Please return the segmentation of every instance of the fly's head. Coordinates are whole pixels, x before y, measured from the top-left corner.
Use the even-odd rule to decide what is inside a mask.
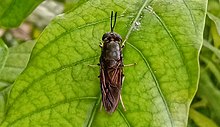
[[[114,20],[114,24],[113,21],[113,11],[111,12],[111,16],[110,25],[111,31],[104,34],[102,38],[102,40],[104,43],[108,43],[113,42],[118,43],[122,42],[122,39],[120,35],[114,32],[113,31],[114,28],[116,23],[117,12],[115,13]]]
[[[122,40],[121,36],[118,34],[114,32],[109,32],[105,33],[102,37],[102,41],[108,43],[113,41],[116,42],[120,43]]]

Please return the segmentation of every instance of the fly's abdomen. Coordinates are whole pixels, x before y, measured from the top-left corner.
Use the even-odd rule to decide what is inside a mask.
[[[103,96],[102,101],[103,99],[103,104],[105,108],[106,111],[109,112],[114,112],[118,105],[120,93],[120,91],[117,87],[111,86],[110,84],[106,86],[109,88],[105,88],[105,94],[107,94]]]

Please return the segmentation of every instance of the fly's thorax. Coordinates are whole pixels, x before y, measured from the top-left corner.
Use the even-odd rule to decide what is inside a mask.
[[[103,42],[102,57],[106,64],[108,64],[109,67],[117,66],[117,62],[121,60],[122,59],[121,56],[122,56],[121,53],[122,48],[121,47],[121,40],[122,42],[121,36],[116,33],[112,32],[107,32],[109,33],[105,33],[102,38]]]
[[[106,58],[109,60],[116,60],[116,61],[120,59],[121,54],[121,50],[120,45],[119,43],[115,43],[114,41],[109,42],[111,43],[106,43],[105,47],[106,49],[106,53],[105,51],[106,55]]]

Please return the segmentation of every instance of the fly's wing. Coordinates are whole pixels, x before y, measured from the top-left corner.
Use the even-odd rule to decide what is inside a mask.
[[[120,96],[120,93],[122,85],[122,80],[123,74],[121,65],[122,65],[120,61],[117,66],[113,68],[105,68],[101,65],[104,65],[101,63],[100,80],[101,85],[102,97],[102,102],[104,107],[107,112],[114,112],[116,109],[117,108]]]

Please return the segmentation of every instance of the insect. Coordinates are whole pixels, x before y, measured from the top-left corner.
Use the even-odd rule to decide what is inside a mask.
[[[113,31],[114,28],[116,24],[117,12],[115,14],[114,19],[114,23],[112,22],[113,20],[113,10],[111,13],[111,19],[110,23],[111,27],[111,31],[104,34],[102,38],[103,43],[99,46],[102,48],[100,59],[100,77],[99,75],[101,88],[102,98],[102,103],[106,111],[110,113],[114,112],[116,109],[120,100],[125,111],[125,108],[122,101],[121,94],[122,84],[124,75],[123,74],[123,57],[122,50],[123,46],[122,43],[122,39],[120,35],[114,32]]]

